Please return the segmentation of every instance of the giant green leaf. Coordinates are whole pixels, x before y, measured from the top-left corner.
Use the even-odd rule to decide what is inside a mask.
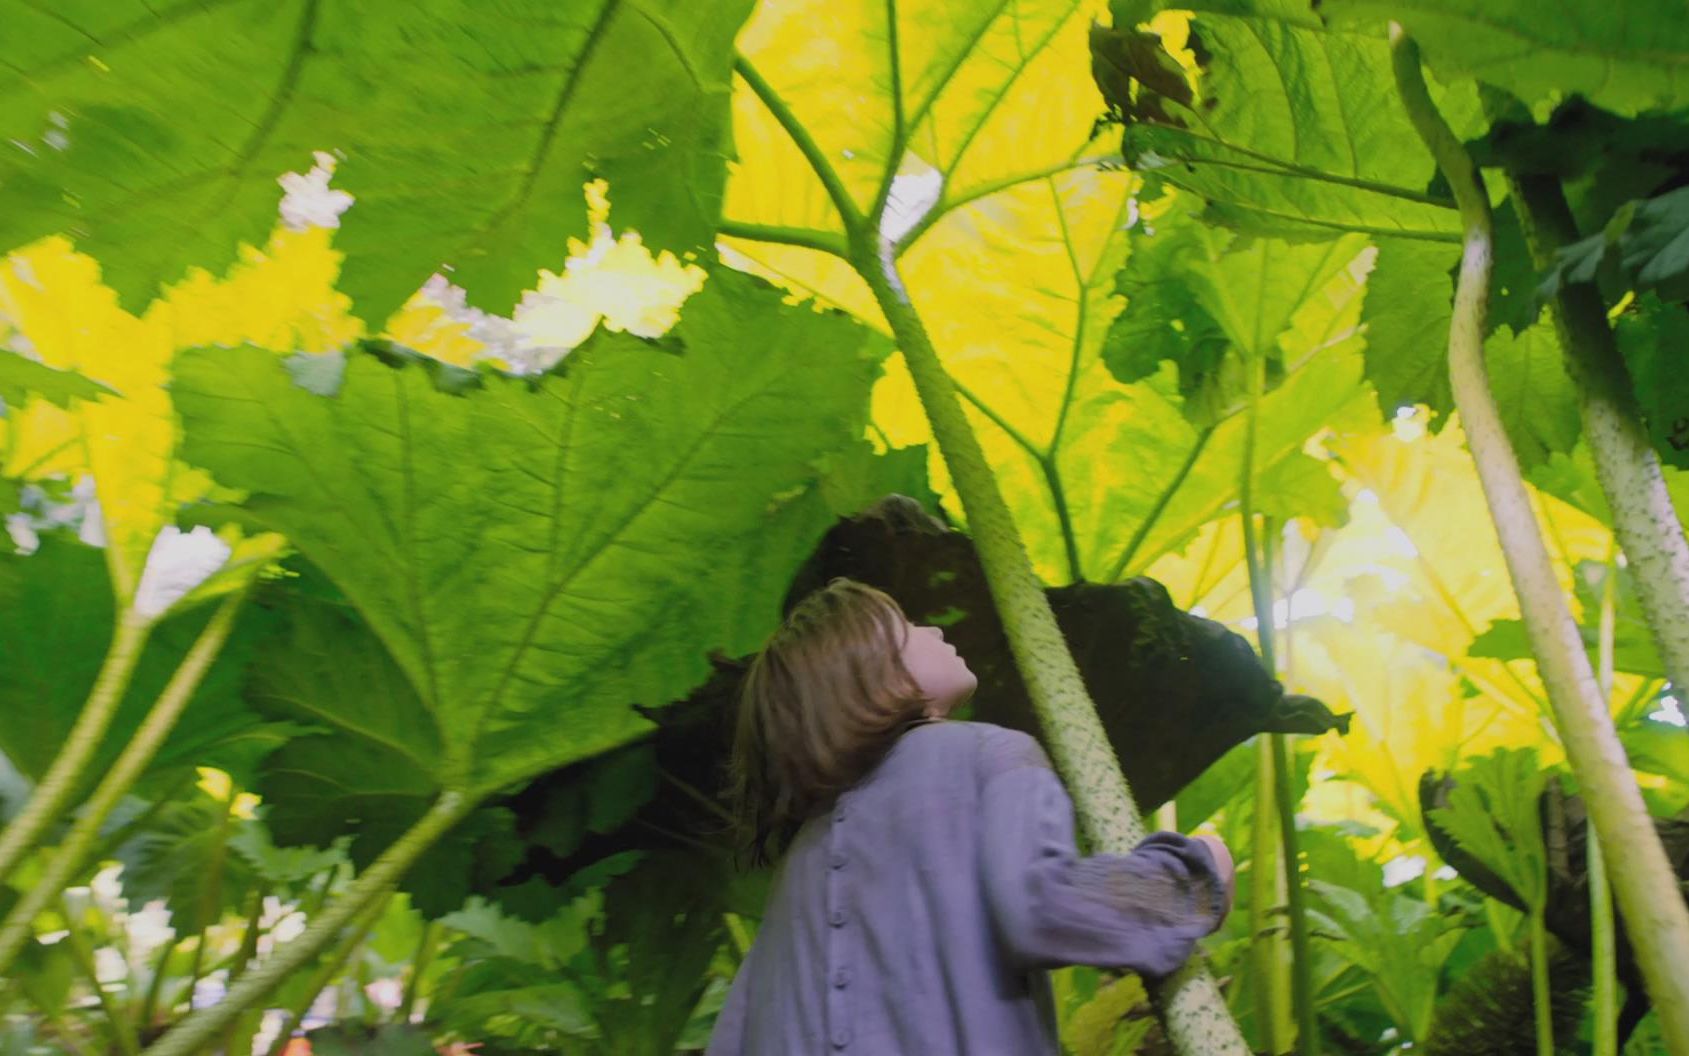
[[[617,222],[637,228],[653,243],[684,250],[707,243],[720,205],[732,40],[749,7],[748,0],[706,4],[667,0],[590,0],[489,5],[463,0],[436,0],[372,7],[342,0],[286,0],[50,5],[8,0],[0,6],[0,139],[15,144],[0,159],[8,207],[0,218],[0,250],[61,230],[103,263],[107,280],[134,304],[196,264],[217,269],[235,258],[237,239],[260,245],[276,219],[279,174],[310,169],[315,151],[336,152],[335,184],[357,197],[337,244],[347,255],[343,285],[364,317],[379,322],[442,265],[478,300],[502,312],[534,281],[536,267],[561,263],[566,240],[588,231],[582,181],[607,176]]]
[[[1617,5],[1587,0],[1573,0],[1546,8],[1526,0],[1491,0],[1477,5],[1458,0],[1323,0],[1318,11],[1334,25],[1376,27],[1392,19],[1401,23],[1419,44],[1426,62],[1441,78],[1465,77],[1495,85],[1535,103],[1581,93],[1600,106],[1625,113],[1689,106],[1689,22],[1677,0],[1627,0]]]
[[[1212,219],[1253,229],[1320,237],[1350,231],[1455,242],[1459,221],[1446,195],[1432,190],[1435,165],[1416,137],[1394,92],[1387,42],[1380,37],[1319,32],[1276,17],[1231,17],[1208,13],[1191,22],[1189,43],[1199,67],[1193,86],[1150,37],[1125,28],[1096,34],[1093,59],[1110,104],[1126,122],[1122,149],[1136,170],[1207,198]],[[1469,88],[1440,94],[1439,103],[1456,130],[1476,132],[1477,94]]]
[[[378,794],[409,795],[440,787],[482,794],[627,741],[649,727],[630,706],[665,704],[708,676],[708,651],[747,652],[773,624],[790,571],[754,560],[771,525],[813,541],[831,520],[823,502],[807,526],[780,516],[818,487],[824,459],[862,444],[866,395],[883,349],[871,334],[841,316],[792,309],[758,281],[723,271],[691,303],[662,348],[625,335],[602,335],[566,359],[559,376],[522,379],[495,376],[463,396],[441,392],[423,370],[354,354],[332,398],[297,388],[276,356],[254,349],[196,351],[178,359],[176,397],[186,423],[188,455],[223,483],[249,492],[248,516],[286,535],[337,587],[384,645],[413,695],[372,704],[359,696],[323,702],[320,720],[345,735],[325,740],[310,765],[324,787],[379,781]],[[359,745],[356,758],[329,746],[348,737]]]

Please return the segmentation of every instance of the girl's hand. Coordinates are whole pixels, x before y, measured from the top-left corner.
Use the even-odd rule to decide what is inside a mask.
[[[1214,858],[1226,895],[1228,910],[1235,900],[1235,865],[1231,854],[1223,841],[1215,836],[1200,835],[1193,838],[1206,846]]]

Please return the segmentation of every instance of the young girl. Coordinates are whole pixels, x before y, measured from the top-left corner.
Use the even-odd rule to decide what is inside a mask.
[[[1125,856],[1076,856],[1070,800],[1036,741],[1021,732],[944,718],[971,695],[978,681],[936,627],[912,626],[889,595],[842,578],[802,601],[753,663],[744,686],[735,751],[735,791],[753,861],[781,859],[762,924],[718,1021],[706,1056],[1056,1056],[1059,1049],[1045,968],[1082,963],[1166,976],[1186,961],[1196,940],[1219,926],[1231,901],[1231,860],[1220,841],[1157,832]]]

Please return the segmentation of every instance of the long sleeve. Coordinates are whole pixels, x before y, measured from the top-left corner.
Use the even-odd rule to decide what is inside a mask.
[[[982,867],[987,901],[998,936],[1014,958],[1032,968],[1075,964],[1128,969],[1150,976],[1169,975],[1188,959],[1197,939],[1217,929],[1229,907],[1212,855],[1201,843],[1172,832],[1151,834],[1128,855],[1077,856],[1071,801],[1036,742],[1023,734],[996,730],[981,754]]]

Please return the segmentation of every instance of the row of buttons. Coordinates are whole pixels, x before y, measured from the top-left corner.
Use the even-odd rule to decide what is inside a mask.
[[[827,860],[830,871],[826,884],[829,904],[828,922],[834,931],[828,942],[828,960],[833,963],[830,980],[835,997],[828,1001],[828,1017],[830,1021],[830,1041],[834,1050],[843,1050],[849,1045],[851,1034],[848,1012],[844,1004],[844,993],[851,980],[849,968],[837,964],[845,940],[841,930],[848,921],[843,907],[842,878],[839,874],[846,864],[848,858],[837,844],[841,837],[836,825],[846,819],[848,811],[841,799],[833,813],[834,829],[828,836],[830,847]]]

